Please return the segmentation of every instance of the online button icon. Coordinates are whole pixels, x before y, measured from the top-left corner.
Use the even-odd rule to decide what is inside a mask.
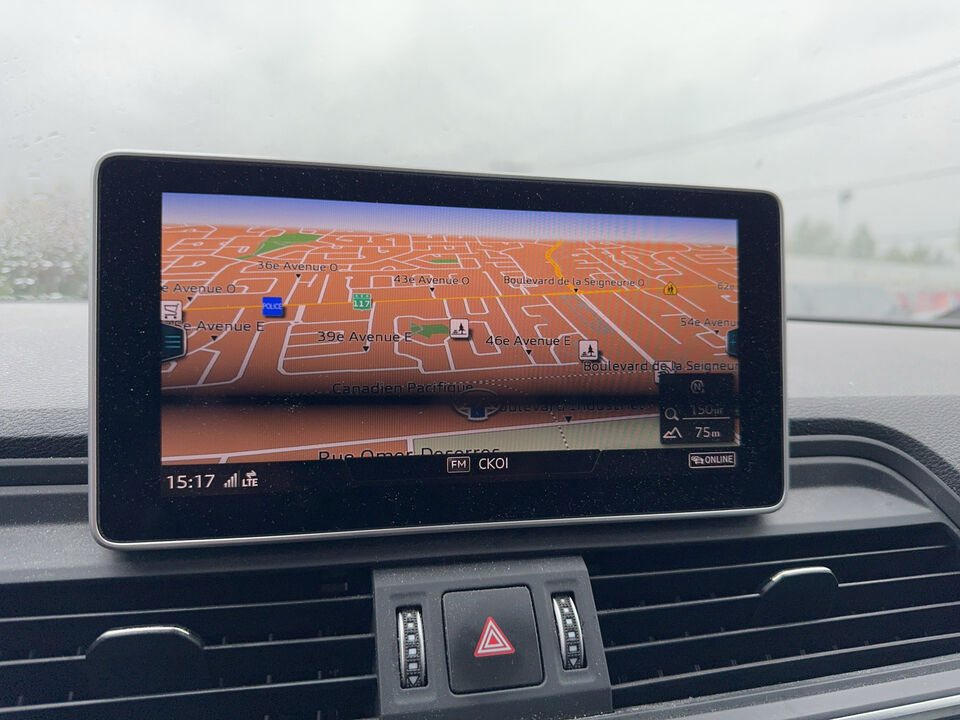
[[[725,452],[691,452],[688,456],[688,467],[692,469],[711,468],[732,468],[736,466],[736,451],[727,451]]]

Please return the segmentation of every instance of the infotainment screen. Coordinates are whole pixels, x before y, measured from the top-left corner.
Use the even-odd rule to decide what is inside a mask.
[[[119,155],[102,160],[98,174],[98,222],[92,519],[99,540],[122,547],[199,541],[218,542],[630,519],[678,513],[754,512],[776,508],[784,491],[780,221],[775,197],[757,193],[206,159]]]

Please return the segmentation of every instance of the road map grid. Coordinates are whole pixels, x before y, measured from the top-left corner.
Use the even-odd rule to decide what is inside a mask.
[[[499,238],[474,235],[392,233],[309,227],[262,227],[165,223],[163,227],[162,300],[180,302],[187,354],[162,365],[164,462],[237,462],[246,459],[316,459],[319,452],[422,452],[424,440],[509,433],[540,428],[550,430],[549,449],[578,447],[604,439],[585,428],[613,421],[645,421],[656,418],[656,375],[661,369],[675,371],[689,361],[704,369],[737,368],[727,351],[725,335],[737,322],[736,246],[720,244]],[[317,398],[440,397],[456,404],[458,394],[482,390],[507,400],[504,409],[480,420],[452,410],[450,402],[413,406],[390,421],[375,403],[360,406],[349,421],[341,408],[311,402]],[[613,408],[552,406],[539,398],[572,395],[647,399]],[[304,397],[296,424],[263,398]],[[596,340],[600,357],[590,365],[577,356],[580,340]],[[283,317],[264,316],[263,297],[281,298]],[[630,442],[626,435],[649,434],[647,425],[624,425],[624,438],[607,437],[606,443]],[[450,321],[459,318],[469,321],[469,336],[459,340],[450,335]],[[247,403],[244,413],[217,401],[225,398]],[[208,398],[201,411],[188,398]]]

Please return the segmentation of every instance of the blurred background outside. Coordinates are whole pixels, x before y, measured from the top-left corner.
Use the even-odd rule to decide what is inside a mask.
[[[791,316],[960,324],[960,2],[761,2],[355,2],[349,3],[167,2],[11,2],[0,33],[0,302],[87,300],[92,168],[101,154],[118,149],[222,154],[322,162],[767,189],[779,195],[784,205],[788,312]]]

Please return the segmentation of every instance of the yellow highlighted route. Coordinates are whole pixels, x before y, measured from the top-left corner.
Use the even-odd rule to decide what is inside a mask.
[[[373,300],[374,305],[379,304],[455,300],[497,299],[551,297],[578,295],[608,294],[634,292],[662,293],[664,287],[654,288],[643,287],[626,289],[622,288],[565,291],[545,293],[524,293],[478,296],[398,298],[394,299]],[[191,312],[204,311],[215,311],[245,309],[260,309],[262,305],[246,305],[242,306],[188,307],[184,309]],[[351,305],[353,300],[348,301],[340,301],[305,303],[292,303],[283,307],[305,307]],[[715,283],[698,285],[678,286],[678,290],[712,288],[717,287]]]

